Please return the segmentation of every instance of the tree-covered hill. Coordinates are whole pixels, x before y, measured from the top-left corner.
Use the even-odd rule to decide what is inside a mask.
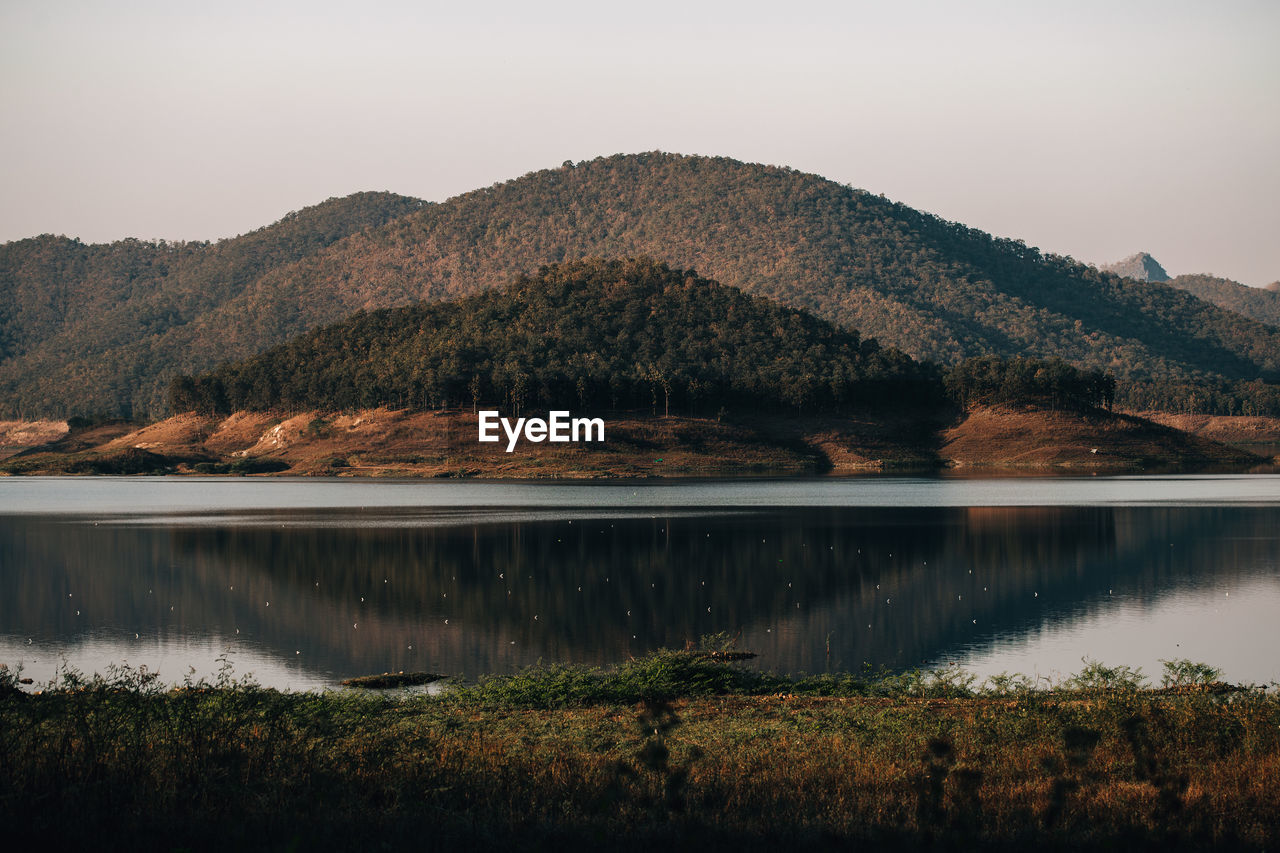
[[[1280,327],[1280,281],[1261,288],[1254,288],[1229,279],[1202,274],[1187,274],[1170,277],[1156,259],[1143,251],[1114,263],[1100,266],[1101,270],[1141,282],[1163,283],[1227,310],[1275,327]]]
[[[12,414],[128,413],[135,408],[145,414],[151,387],[182,365],[206,367],[216,358],[217,339],[204,340],[188,353],[157,343],[166,336],[217,309],[270,270],[306,257],[353,233],[394,219],[423,206],[421,201],[388,193],[360,193],[288,214],[276,223],[235,238],[215,242],[147,242],[131,239],[108,244],[85,244],[76,239],[47,235],[0,245],[0,408]]]
[[[515,276],[565,259],[646,255],[803,310],[908,353],[947,364],[985,354],[1053,359],[1113,372],[1123,380],[1251,381],[1280,369],[1280,331],[1161,284],[1135,282],[911,209],[872,194],[793,170],[712,158],[652,153],[614,156],[537,172],[413,211],[262,273],[225,301],[143,338],[120,332],[120,343],[88,353],[49,347],[0,366],[0,396],[7,408],[28,413],[132,409],[157,414],[164,410],[164,390],[173,374],[206,370],[222,359],[247,357],[307,329],[338,321],[356,311],[463,296],[507,283]]]
[[[1280,328],[1280,288],[1269,289],[1252,287],[1227,279],[1206,275],[1180,275],[1169,280],[1168,285],[1192,294],[1207,302],[1274,327]]]
[[[567,407],[584,411],[645,410],[657,413],[715,414],[720,408],[811,412],[938,401],[941,389],[935,369],[810,315],[645,258],[609,261],[593,259],[546,266],[534,276],[459,300],[361,312],[342,322],[307,333],[250,359],[225,365],[201,377],[181,376],[172,383],[172,407],[178,411],[290,410],[497,404],[508,414]]]

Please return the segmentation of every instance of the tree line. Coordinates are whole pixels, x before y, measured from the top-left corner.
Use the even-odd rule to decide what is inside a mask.
[[[648,258],[621,260],[591,259],[547,266],[501,290],[492,290],[451,303],[430,303],[359,313],[342,322],[303,335],[250,359],[224,364],[208,374],[177,376],[170,386],[170,406],[176,411],[354,409],[384,406],[419,409],[498,404],[509,413],[570,407],[582,411],[622,410],[709,415],[731,410],[805,414],[902,405],[939,405],[948,395],[958,403],[1042,401],[1059,408],[1112,404],[1115,378],[1097,371],[1083,371],[1058,360],[977,358],[945,371],[807,314]]]
[[[991,355],[968,359],[946,370],[943,379],[948,396],[963,408],[976,404],[1040,403],[1055,409],[1074,409],[1096,407],[1112,409],[1116,400],[1117,381],[1111,373],[1098,370],[1081,370],[1059,359],[1044,360],[1025,358],[1009,359]]]
[[[1234,416],[1263,416],[1280,417],[1280,381],[1259,379],[1250,381],[1232,381],[1210,378],[1192,382],[1157,380],[1128,384],[1121,391],[1119,402],[1124,408],[1135,411],[1159,411],[1180,414],[1200,414]]]
[[[385,405],[412,408],[496,404],[517,415],[526,410],[572,407],[582,410],[647,410],[654,414],[715,414],[722,408],[806,412],[845,410],[857,406],[930,401],[937,393],[936,368],[801,312],[646,258],[621,261],[587,260],[544,267],[533,277],[521,276],[512,286],[450,303],[424,303],[357,314],[344,322],[303,335],[251,359],[225,364],[208,374],[178,376],[170,387],[170,405],[177,411],[227,412],[239,409],[351,409]]]

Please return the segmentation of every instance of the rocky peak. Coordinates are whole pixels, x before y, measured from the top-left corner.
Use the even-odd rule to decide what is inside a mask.
[[[1145,252],[1139,252],[1113,264],[1105,265],[1100,267],[1105,271],[1114,273],[1121,276],[1143,281],[1158,282],[1167,282],[1170,277],[1161,265],[1149,254]]]

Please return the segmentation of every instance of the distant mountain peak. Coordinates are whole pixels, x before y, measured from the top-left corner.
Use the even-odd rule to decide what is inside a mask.
[[[1142,281],[1159,282],[1169,281],[1170,277],[1164,269],[1149,253],[1140,252],[1115,263],[1103,266],[1104,271],[1111,272],[1121,276]]]
[[[1268,291],[1280,293],[1280,281],[1276,281],[1269,284],[1265,285],[1263,289]]]

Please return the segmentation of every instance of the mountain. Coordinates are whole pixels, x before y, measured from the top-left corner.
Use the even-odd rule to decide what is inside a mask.
[[[1140,252],[1115,263],[1100,267],[1105,271],[1124,277],[1142,281],[1164,283],[1171,279],[1161,265],[1149,254],[1145,252]]]
[[[1275,292],[1280,293],[1280,281],[1275,281],[1263,287],[1263,290],[1270,292]]]
[[[1255,288],[1227,279],[1204,275],[1181,275],[1169,280],[1169,285],[1194,295],[1199,298],[1218,306],[1280,329],[1280,286],[1272,285],[1266,288]]]
[[[0,396],[6,409],[27,414],[129,410],[158,414],[165,410],[165,389],[174,374],[204,371],[224,359],[248,357],[310,328],[338,321],[356,311],[459,297],[511,282],[512,277],[564,259],[645,255],[798,308],[918,357],[949,363],[981,354],[1065,359],[1079,365],[1113,371],[1123,380],[1248,381],[1280,368],[1280,332],[1161,284],[1137,282],[920,212],[861,190],[786,168],[656,152],[608,157],[533,173],[437,204],[423,205],[292,260],[257,267],[241,286],[219,292],[219,299],[156,326],[140,329],[133,301],[153,298],[154,278],[121,295],[123,316],[87,325],[102,345],[80,346],[78,336],[53,343],[34,335],[0,365]],[[0,276],[10,276],[15,259],[13,249],[0,255]]]
[[[148,388],[183,364],[205,366],[217,358],[218,340],[214,335],[188,352],[163,344],[169,336],[235,298],[267,271],[295,262],[363,229],[384,223],[423,206],[422,201],[388,193],[360,193],[287,214],[275,224],[218,243],[125,240],[93,246],[66,237],[47,235],[0,245],[0,393],[1,407],[10,411],[65,415],[80,412],[119,414],[148,411]]]

